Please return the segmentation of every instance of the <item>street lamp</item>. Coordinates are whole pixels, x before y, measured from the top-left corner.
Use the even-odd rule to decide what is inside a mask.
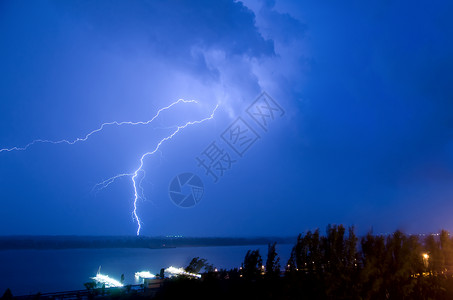
[[[429,255],[428,253],[424,253],[422,254],[423,260],[423,261],[425,268],[428,268],[428,263]]]

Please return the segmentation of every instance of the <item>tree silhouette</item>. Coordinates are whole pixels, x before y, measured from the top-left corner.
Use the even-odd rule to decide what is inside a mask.
[[[201,260],[199,257],[194,257],[189,264],[185,269],[187,272],[192,273],[200,273],[200,271],[204,268],[206,272],[212,272],[214,269],[213,265],[207,263],[207,259],[202,258]]]
[[[276,251],[276,242],[272,243],[274,244],[268,244],[268,251],[265,269],[266,269],[266,276],[270,278],[274,278],[279,276],[280,274],[280,259]]]
[[[10,289],[8,288],[7,288],[4,293],[1,299],[4,300],[12,300],[14,298],[12,293]]]
[[[262,259],[259,250],[248,250],[244,259],[244,261],[242,265],[242,269],[243,277],[246,279],[252,280],[261,277],[261,273],[263,269]]]
[[[96,288],[96,283],[93,281],[88,282],[84,283],[85,288],[88,290],[92,290]]]
[[[276,243],[269,244],[264,276],[261,256],[258,250],[247,250],[241,270],[222,270],[204,277],[202,281],[189,280],[181,282],[180,290],[186,292],[186,288],[200,299],[210,299],[214,298],[229,299],[369,299],[453,299],[453,240],[445,230],[435,235],[429,235],[422,239],[415,235],[407,235],[400,231],[387,235],[374,235],[370,232],[359,240],[355,234],[354,227],[345,228],[341,225],[328,225],[324,236],[317,229],[299,235],[293,248],[284,276],[278,276],[278,256],[276,252]],[[178,290],[178,280],[168,291]],[[196,258],[191,265],[197,266],[200,259]]]

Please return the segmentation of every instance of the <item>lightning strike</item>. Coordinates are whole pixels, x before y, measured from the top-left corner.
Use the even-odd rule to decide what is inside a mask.
[[[132,122],[130,121],[117,122],[117,121],[103,123],[100,127],[90,132],[83,137],[72,140],[66,140],[66,139],[55,141],[42,139],[38,139],[34,140],[26,145],[22,147],[17,147],[17,146],[10,148],[6,148],[0,149],[0,152],[24,151],[35,144],[40,143],[61,144],[65,144],[72,145],[79,142],[83,142],[87,141],[89,137],[98,132],[102,131],[106,126],[113,125],[119,126],[126,125],[147,125],[153,122],[160,114],[162,112],[169,109],[175,105],[182,103],[199,103],[195,100],[189,100],[179,99],[169,105],[158,110],[156,114],[152,119],[145,121]]]
[[[139,187],[141,191],[141,198],[145,200],[146,200],[145,194],[144,193],[144,189],[142,185],[144,179],[146,175],[146,174],[145,170],[142,170],[143,176],[141,178],[139,183]]]
[[[179,132],[183,129],[191,125],[199,124],[209,120],[213,119],[215,113],[219,106],[218,103],[213,110],[210,116],[200,120],[186,122],[185,125],[177,126],[175,130],[168,136],[159,141],[156,146],[152,151],[147,152],[141,156],[140,161],[139,167],[132,173],[126,173],[117,175],[107,179],[100,183],[96,185],[102,189],[107,187],[117,179],[121,177],[127,176],[131,176],[133,184],[134,192],[133,213],[133,218],[137,223],[137,236],[140,235],[141,225],[141,221],[137,213],[137,201],[143,197],[139,195],[138,188],[141,188],[140,181],[137,185],[137,178],[140,172],[144,172],[143,168],[144,160],[147,156],[152,155],[157,152],[162,144],[167,141],[171,139]]]
[[[141,156],[139,166],[133,173],[124,173],[116,175],[101,182],[95,185],[93,189],[98,191],[106,188],[117,179],[124,177],[131,177],[133,183],[134,193],[134,198],[132,215],[138,226],[137,231],[137,235],[140,235],[141,225],[141,221],[137,213],[137,201],[140,199],[145,199],[144,194],[144,190],[141,184],[146,174],[143,168],[144,160],[147,156],[152,155],[157,152],[162,144],[176,135],[180,131],[188,126],[202,123],[213,118],[215,113],[219,106],[217,103],[210,116],[200,120],[186,122],[184,125],[171,127],[176,129],[168,136],[159,141],[155,148],[151,151],[147,152]],[[77,138],[74,140],[67,140],[65,139],[57,141],[38,139],[33,141],[22,147],[4,148],[0,150],[0,152],[24,151],[33,145],[39,143],[63,144],[61,143],[72,145],[79,142],[86,142],[90,136],[103,130],[106,126],[113,125],[119,126],[126,125],[147,125],[153,122],[160,114],[162,112],[180,103],[199,103],[195,100],[188,100],[180,99],[158,110],[154,117],[149,120],[136,122],[126,121],[120,122],[116,121],[104,123],[98,128],[90,132],[81,138]],[[139,182],[137,184],[137,178],[141,172],[143,174]],[[138,190],[138,189],[140,189],[140,196]]]

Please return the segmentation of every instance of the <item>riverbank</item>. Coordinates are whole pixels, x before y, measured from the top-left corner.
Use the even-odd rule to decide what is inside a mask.
[[[115,248],[140,248],[155,249],[185,247],[200,247],[223,246],[265,245],[274,242],[281,244],[293,243],[297,237],[258,237],[246,238],[224,237],[156,237],[132,236],[0,236],[0,250],[55,249],[92,249]]]

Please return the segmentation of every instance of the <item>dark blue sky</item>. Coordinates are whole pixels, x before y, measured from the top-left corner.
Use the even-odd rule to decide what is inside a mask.
[[[138,199],[138,210],[144,235],[232,236],[269,235],[292,235],[331,223],[355,225],[361,234],[373,228],[376,233],[402,229],[410,233],[453,229],[453,75],[452,2],[389,1],[255,1],[0,1],[0,148],[23,146],[36,139],[60,140],[81,137],[107,121],[147,121],[160,109],[181,98],[199,103],[182,103],[163,113],[149,126],[109,126],[86,141],[70,145],[35,144],[25,151],[0,152],[0,234],[57,234],[134,235],[138,226],[132,218],[134,193],[131,177],[120,178],[103,190],[92,193],[93,185],[117,174],[134,172],[139,166],[141,156],[152,149],[178,125],[209,116],[216,103],[220,105],[213,119],[184,129],[162,145],[159,151],[145,159],[142,185],[145,199]],[[204,197],[196,206],[183,209],[171,202],[168,192],[170,181],[184,171],[198,175],[204,184]],[[213,142],[229,154],[234,162],[216,184],[195,159]],[[284,116],[276,116],[264,132],[245,111],[262,91],[266,91],[285,111]],[[222,134],[240,116],[260,137],[240,158],[222,138]]]

